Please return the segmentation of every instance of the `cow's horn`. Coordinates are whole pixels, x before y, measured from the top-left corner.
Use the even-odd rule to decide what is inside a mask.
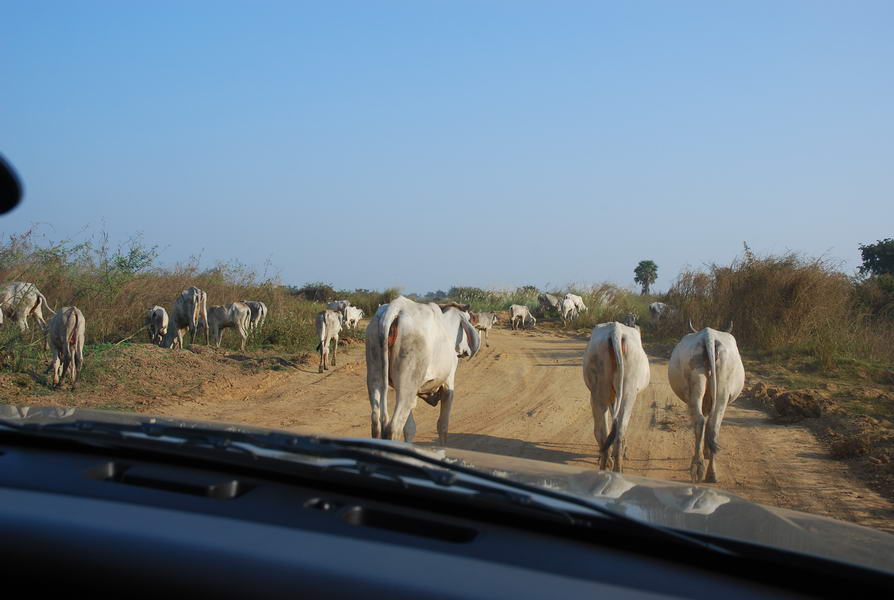
[[[733,327],[733,323],[732,319],[729,323],[729,324],[725,331],[728,333],[732,333]]]
[[[690,319],[688,323],[690,329],[692,333],[697,333],[697,330],[694,328]]]

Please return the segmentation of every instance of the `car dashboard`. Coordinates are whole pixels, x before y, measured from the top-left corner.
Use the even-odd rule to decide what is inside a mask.
[[[209,597],[384,596],[395,598],[497,598],[602,596],[640,598],[719,598],[794,597],[797,593],[758,576],[720,573],[686,559],[686,549],[660,556],[652,548],[620,547],[595,531],[576,537],[563,535],[560,528],[515,515],[494,518],[488,511],[452,508],[398,493],[273,476],[156,455],[25,443],[0,443],[0,529],[3,533],[2,558],[8,572],[27,577],[29,588],[119,595],[198,594]]]

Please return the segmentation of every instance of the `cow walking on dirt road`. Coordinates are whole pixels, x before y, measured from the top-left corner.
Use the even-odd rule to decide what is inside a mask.
[[[720,331],[709,328],[696,332],[690,321],[691,333],[683,337],[673,350],[668,367],[668,376],[670,385],[677,397],[688,405],[695,436],[695,449],[690,468],[693,482],[717,482],[717,473],[715,459],[719,449],[718,439],[723,416],[728,405],[738,397],[744,387],[745,373],[735,339],[731,334],[732,322],[727,331]],[[705,470],[704,458],[709,461]]]
[[[650,371],[648,358],[642,346],[639,329],[616,322],[599,324],[592,330],[591,339],[584,354],[583,363],[584,382],[590,391],[590,400],[594,423],[594,433],[600,452],[600,467],[603,471],[610,467],[617,472],[623,471],[621,462],[625,443],[624,436],[639,393],[649,385]]]

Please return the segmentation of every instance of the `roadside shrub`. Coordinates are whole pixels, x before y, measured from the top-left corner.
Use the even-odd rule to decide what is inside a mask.
[[[894,320],[894,275],[883,274],[866,279],[857,283],[855,290],[858,308],[867,317],[879,320]]]
[[[324,282],[312,282],[306,284],[300,288],[294,288],[294,294],[299,297],[306,300],[318,302],[329,302],[336,299],[336,292],[332,285]]]
[[[746,248],[746,252],[728,266],[712,265],[705,270],[683,270],[662,300],[678,310],[661,321],[655,333],[660,336],[681,336],[688,331],[689,319],[697,330],[705,326],[724,329],[732,320],[737,341],[742,348],[770,352],[785,349],[799,349],[815,356],[823,367],[833,367],[837,356],[852,356],[891,359],[892,352],[891,328],[872,325],[859,313],[855,283],[827,259],[806,257],[796,253],[757,257]]]

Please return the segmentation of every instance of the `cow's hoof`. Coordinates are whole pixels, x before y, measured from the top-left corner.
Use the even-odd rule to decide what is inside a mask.
[[[699,483],[704,479],[705,475],[705,467],[703,462],[693,459],[690,469],[692,479],[694,483]]]

